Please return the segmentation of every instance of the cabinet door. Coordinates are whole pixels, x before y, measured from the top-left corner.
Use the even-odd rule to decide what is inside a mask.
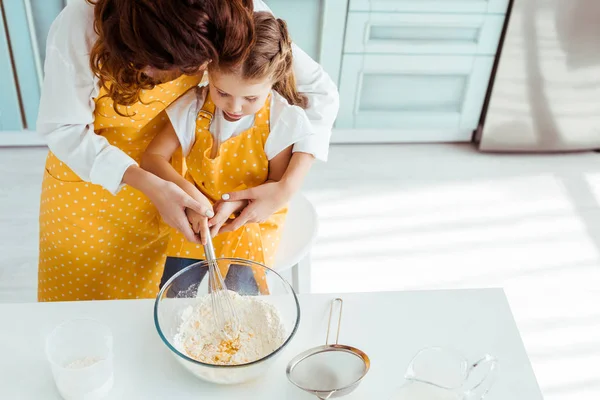
[[[348,4],[347,0],[323,0],[321,43],[319,62],[337,85],[338,83],[341,66],[343,50],[344,39],[346,31],[346,24]]]
[[[403,130],[415,132],[429,130],[449,133],[448,140],[469,140],[471,133],[477,126],[493,63],[494,56],[359,55],[348,54],[344,56],[340,85],[340,110],[336,128],[367,129],[374,130],[381,129],[394,130],[398,132],[400,142]]]
[[[37,44],[37,39],[34,35],[35,31],[33,14],[30,0],[14,0],[4,3],[4,11],[6,15],[7,29],[11,42],[12,58],[18,84],[19,93],[25,119],[26,127],[31,130],[35,130],[35,126],[39,104],[42,73],[42,62]]]
[[[482,54],[495,55],[504,22],[504,15],[474,14],[433,14],[362,12],[351,12],[348,16],[348,24],[344,52],[349,53],[398,53],[421,54]]]
[[[297,45],[316,61],[320,63],[325,70],[336,83],[338,82],[341,65],[348,4],[348,0],[267,0],[268,5],[277,17],[286,20],[293,40]]]
[[[509,0],[350,0],[349,6],[351,11],[376,11],[409,12],[428,12],[451,13],[498,13],[503,14],[507,11]]]
[[[13,70],[7,35],[3,15],[0,15],[0,108],[0,131],[15,131],[23,129],[23,121],[20,106],[20,101],[18,96],[17,87],[15,80],[15,71]],[[0,13],[3,13],[3,9],[0,6]]]
[[[287,24],[293,41],[315,60],[318,60],[319,55],[321,28],[321,6],[322,0],[267,0],[266,3],[277,17],[285,20]]]

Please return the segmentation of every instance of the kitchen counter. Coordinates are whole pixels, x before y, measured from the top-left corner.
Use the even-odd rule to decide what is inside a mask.
[[[0,304],[1,327],[0,332],[0,399],[47,400],[59,399],[45,355],[45,338],[54,327],[64,320],[80,317],[93,318],[108,325],[114,333],[115,386],[109,399],[153,399],[216,398],[220,400],[247,399],[316,399],[295,387],[286,379],[285,368],[290,359],[299,352],[324,343],[330,301],[337,295],[300,295],[302,318],[297,335],[263,379],[239,386],[219,386],[208,384],[190,375],[175,359],[156,333],[153,320],[153,300],[52,303]],[[501,289],[466,290],[344,294],[344,312],[339,343],[355,346],[366,352],[371,359],[371,370],[356,391],[344,399],[389,399],[401,382],[407,365],[419,349],[430,346],[448,346],[460,351],[473,360],[485,353],[494,354],[499,360],[498,377],[486,400],[543,400],[505,295]]]

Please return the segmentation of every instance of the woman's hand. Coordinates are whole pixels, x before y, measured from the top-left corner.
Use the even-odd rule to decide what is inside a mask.
[[[287,185],[282,181],[268,182],[256,187],[222,195],[225,202],[237,202],[243,200],[247,200],[248,204],[243,210],[240,215],[233,220],[222,227],[219,233],[234,231],[248,223],[260,223],[265,221],[272,215],[286,205],[295,192]]]
[[[183,234],[187,241],[199,244],[205,244],[207,240],[201,240],[202,236],[195,235],[199,232],[205,232],[202,230],[194,231],[190,224],[190,221],[186,213],[186,209],[192,210],[197,214],[203,216],[204,223],[200,222],[199,229],[206,229],[207,217],[215,216],[211,204],[205,197],[203,202],[193,198],[177,185],[171,182],[162,180],[154,189],[146,193],[146,194],[155,206],[166,223]]]
[[[269,174],[268,181],[260,186],[223,195],[223,200],[229,202],[234,201],[247,200],[248,204],[237,218],[222,227],[220,232],[234,231],[248,223],[260,223],[265,221],[276,212],[283,208],[300,188],[305,176],[311,168],[314,158],[311,154],[297,152],[292,154],[292,148],[288,147],[269,162]]]
[[[230,216],[241,211],[248,205],[248,201],[244,200],[238,201],[219,201],[214,205],[214,209],[216,213],[214,217],[209,220],[208,223],[210,230],[211,236],[214,237],[223,232],[222,229],[223,226],[227,226],[226,222],[228,221]]]
[[[143,192],[155,206],[163,219],[168,225],[182,233],[189,242],[201,244],[201,239],[195,233],[190,225],[188,218],[186,214],[186,209],[190,209],[199,214],[204,215],[210,218],[214,216],[211,204],[204,196],[198,198],[197,200],[193,198],[175,183],[159,178],[159,177],[136,166],[131,166],[125,173],[123,182]]]

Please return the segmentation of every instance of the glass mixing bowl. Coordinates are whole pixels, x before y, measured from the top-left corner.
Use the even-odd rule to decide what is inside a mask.
[[[246,260],[222,258],[216,261],[220,266],[229,265],[229,272],[225,281],[228,289],[234,291],[243,296],[257,296],[276,307],[286,331],[287,337],[281,346],[273,352],[256,361],[238,365],[217,365],[200,362],[188,356],[177,349],[174,340],[182,321],[182,314],[187,307],[198,302],[198,296],[208,295],[208,266],[205,260],[194,264],[180,271],[167,281],[157,296],[154,309],[155,326],[160,337],[169,350],[182,365],[195,376],[212,383],[223,384],[237,384],[249,381],[263,375],[294,336],[298,328],[300,319],[300,309],[297,297],[290,284],[276,272],[258,263]],[[252,267],[263,271],[269,294],[260,293],[252,276]]]

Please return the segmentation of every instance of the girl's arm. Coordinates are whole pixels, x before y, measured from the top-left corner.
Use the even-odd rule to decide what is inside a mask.
[[[158,133],[149,145],[142,157],[141,166],[144,170],[148,171],[161,178],[177,185],[198,202],[203,203],[208,203],[208,207],[211,208],[210,202],[206,198],[195,185],[180,175],[171,164],[170,161],[174,153],[180,146],[179,140],[171,123],[167,122],[163,130]]]
[[[155,137],[149,145],[142,157],[141,164],[142,168],[171,183],[176,185],[201,205],[205,211],[199,214],[196,210],[181,210],[186,212],[187,218],[181,223],[185,224],[187,230],[185,236],[187,240],[193,243],[198,243],[198,237],[194,233],[199,233],[200,243],[206,244],[208,227],[208,218],[214,217],[214,212],[209,201],[194,184],[190,182],[180,175],[173,167],[170,162],[173,155],[180,146],[179,138],[177,136],[170,121]],[[193,225],[194,230],[189,225]]]

